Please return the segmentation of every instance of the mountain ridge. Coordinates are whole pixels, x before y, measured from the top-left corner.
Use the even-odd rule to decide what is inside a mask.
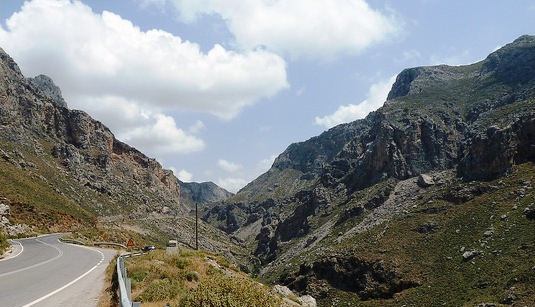
[[[454,204],[469,204],[495,191],[490,183],[515,174],[518,165],[535,161],[535,131],[533,126],[535,114],[535,36],[523,36],[491,54],[480,62],[462,66],[441,65],[406,69],[399,74],[383,106],[363,119],[334,127],[311,139],[290,145],[275,161],[271,169],[254,180],[228,200],[207,207],[203,216],[204,220],[245,242],[250,250],[260,261],[256,266],[261,277],[285,283],[295,290],[321,298],[328,298],[327,304],[340,295],[354,292],[360,300],[390,298],[405,289],[405,284],[418,288],[421,283],[416,280],[406,280],[397,268],[379,266],[376,262],[383,258],[379,255],[371,262],[352,249],[349,255],[341,249],[342,243],[364,236],[389,223],[401,226],[403,215],[426,216],[423,212],[410,213],[420,206],[432,207],[420,201],[418,197],[425,197],[432,202],[446,202],[445,209],[460,215],[466,213],[454,208]],[[332,279],[337,275],[350,274],[359,269],[370,280],[359,282],[351,290]],[[428,194],[436,189],[419,187],[416,177],[425,175],[445,188],[456,187],[466,193],[458,195],[453,191]],[[398,281],[385,285],[385,275]],[[372,291],[379,291],[386,286],[389,292],[377,295]],[[474,180],[482,185],[476,189],[471,185]],[[293,277],[289,276],[288,266],[294,268]],[[443,218],[437,210],[435,219]],[[409,196],[412,190],[418,198]],[[501,205],[502,199],[493,202]],[[348,280],[360,277],[351,275]],[[430,224],[422,229],[435,227]],[[532,168],[526,166],[529,175]]]
[[[70,110],[61,95],[61,91],[50,78],[43,75],[32,78],[25,78],[14,60],[2,50],[0,50],[0,178],[0,196],[3,204],[9,206],[8,228],[21,233],[10,233],[14,236],[35,233],[72,231],[76,235],[86,239],[123,241],[130,237],[139,242],[156,242],[165,243],[167,239],[174,238],[191,245],[194,239],[194,220],[190,214],[191,204],[181,203],[180,182],[170,170],[165,170],[159,162],[116,138],[106,126],[81,110]],[[240,248],[224,235],[206,224],[200,224],[206,235],[200,240],[200,245],[209,250],[218,251],[225,250],[232,259],[231,250],[239,252]],[[208,192],[219,187],[210,185]],[[211,195],[216,200],[219,195]]]

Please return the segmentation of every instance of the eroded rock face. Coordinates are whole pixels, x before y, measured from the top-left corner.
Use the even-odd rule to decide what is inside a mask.
[[[15,236],[28,233],[31,230],[29,226],[24,224],[12,224],[9,220],[11,213],[9,205],[2,202],[0,202],[0,230],[4,231],[7,235],[11,236]]]
[[[51,78],[45,75],[39,75],[33,78],[28,78],[29,82],[44,96],[49,97],[56,106],[60,107],[67,108],[67,104],[63,98],[60,88],[55,84]]]
[[[233,193],[229,192],[222,188],[211,182],[204,182],[200,183],[192,182],[179,182],[181,189],[181,199],[183,203],[188,204],[193,207],[195,203],[202,204],[207,204],[207,203],[224,201],[233,195]]]
[[[509,126],[504,128],[493,126],[488,128],[486,133],[474,136],[469,143],[466,155],[461,161],[458,167],[459,176],[466,180],[492,180],[504,175],[510,171],[514,163],[521,163],[529,161],[535,161],[535,112],[517,120]]]
[[[325,259],[309,264],[303,264],[297,274],[289,277],[284,280],[284,284],[296,291],[309,293],[316,297],[324,297],[329,288],[322,285],[325,283],[334,288],[344,291],[352,292],[358,295],[363,300],[379,298],[392,298],[394,294],[412,287],[419,286],[417,282],[402,278],[395,270],[387,268],[383,263],[377,262],[365,261],[356,257],[348,256],[332,256]]]
[[[59,89],[49,77],[41,75],[34,78],[25,78],[13,60],[0,49],[0,142],[15,144],[22,149],[33,151],[42,158],[53,157],[66,173],[75,178],[79,185],[76,189],[90,189],[99,193],[112,203],[127,203],[130,208],[137,208],[135,214],[144,214],[148,211],[160,211],[164,207],[172,208],[171,212],[186,212],[186,208],[180,205],[180,193],[178,181],[170,171],[164,170],[159,163],[133,148],[117,140],[108,128],[82,111],[68,109]],[[51,144],[52,149],[47,153],[43,150],[43,144]]]

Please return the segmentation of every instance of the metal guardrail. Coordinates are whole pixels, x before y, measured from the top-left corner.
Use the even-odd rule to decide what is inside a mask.
[[[135,254],[129,253],[121,255],[117,258],[117,267],[116,267],[118,279],[119,287],[119,297],[120,307],[140,307],[142,303],[136,302],[132,302],[131,293],[131,280],[127,276],[126,268],[124,262],[126,258],[142,254],[143,253]]]
[[[112,242],[96,242],[92,244],[95,246],[110,246],[119,247],[125,249],[127,249],[127,246],[123,244]]]
[[[60,236],[59,241],[60,241],[64,243],[68,243],[72,244],[83,245],[85,246],[86,244],[84,242],[77,240],[73,239],[69,239],[61,238]]]
[[[106,242],[102,241],[104,242],[95,242],[91,244],[94,246],[110,246],[117,247],[125,249],[127,249],[127,246],[123,244],[112,242]],[[60,241],[64,243],[67,243],[81,245],[87,245],[87,244],[81,241],[73,239],[63,238],[59,238]]]

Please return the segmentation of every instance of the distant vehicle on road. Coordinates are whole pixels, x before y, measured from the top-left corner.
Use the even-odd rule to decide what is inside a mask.
[[[157,248],[155,246],[151,245],[146,245],[148,246],[144,246],[142,249],[143,252],[148,252],[153,251]]]

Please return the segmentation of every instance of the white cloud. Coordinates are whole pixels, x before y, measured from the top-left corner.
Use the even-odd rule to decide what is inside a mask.
[[[342,105],[332,114],[321,117],[315,117],[315,123],[326,128],[331,128],[340,124],[349,122],[366,117],[371,112],[376,110],[381,107],[386,100],[388,94],[395,80],[396,76],[389,77],[389,79],[373,84],[368,91],[367,98],[358,104]]]
[[[380,42],[399,31],[400,26],[396,19],[370,7],[365,0],[245,0],[167,0],[176,6],[182,20],[186,22],[193,22],[199,15],[208,14],[217,14],[226,22],[228,29],[234,36],[238,45],[244,48],[253,48],[265,45],[268,49],[294,56],[321,57],[328,57],[343,53],[354,54],[375,43]]]
[[[236,193],[248,183],[245,179],[239,178],[228,177],[226,178],[222,178],[218,179],[216,183],[220,186],[231,192]]]
[[[195,123],[188,128],[188,131],[193,134],[197,134],[198,133],[205,128],[205,126],[203,122],[199,120],[198,119]]]
[[[223,170],[229,173],[234,173],[240,171],[243,167],[242,165],[232,162],[223,159],[219,159],[218,162],[218,166]]]
[[[452,50],[449,55],[431,55],[429,60],[431,65],[439,65],[443,64],[450,65],[465,65],[470,64],[474,62],[473,58],[470,54],[469,50],[465,50],[459,51]]]
[[[96,13],[80,1],[62,0],[32,0],[24,3],[19,12],[13,14],[0,29],[0,44],[19,64],[23,72],[29,76],[45,73],[51,76],[62,89],[69,103],[76,108],[79,100],[98,100],[104,97],[119,97],[145,108],[150,107],[166,110],[178,109],[205,112],[227,119],[232,118],[243,108],[263,98],[272,96],[288,86],[286,76],[286,65],[283,59],[276,54],[263,50],[236,52],[217,45],[207,52],[201,51],[199,45],[182,39],[170,33],[157,29],[143,31],[128,20],[108,11]]]
[[[152,108],[146,107],[135,102],[129,101],[121,97],[106,96],[97,98],[89,97],[80,97],[77,101],[78,107],[84,110],[87,110],[90,115],[98,119],[108,126],[115,134],[117,138],[131,145],[152,156],[156,156],[175,153],[180,154],[195,152],[202,150],[205,146],[204,141],[193,135],[196,131],[192,131],[192,128],[203,129],[199,127],[199,121],[187,130],[188,132],[178,128],[173,118],[162,113],[156,108]]]
[[[277,157],[278,156],[274,154],[269,157],[258,162],[257,167],[259,171],[260,175],[261,174],[269,170],[273,164],[273,163]]]
[[[186,133],[181,129],[177,128],[175,121],[172,117],[161,114],[155,114],[153,117],[155,121],[146,125],[140,126],[128,131],[126,131],[119,136],[124,141],[136,147],[143,148],[150,154],[189,153],[199,151],[203,149],[205,145],[203,141]]]
[[[193,179],[193,175],[189,172],[183,169],[177,172],[176,171],[174,168],[171,168],[171,169],[178,179],[182,181],[183,182],[191,182]]]

